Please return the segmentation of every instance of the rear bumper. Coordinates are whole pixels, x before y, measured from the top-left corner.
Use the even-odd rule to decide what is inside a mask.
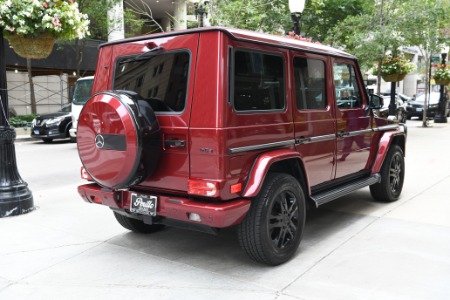
[[[160,195],[152,193],[147,195],[158,197],[157,206],[157,216],[175,220],[218,228],[223,228],[239,224],[244,218],[250,207],[250,201],[245,199],[239,199],[228,201],[200,201],[177,196]],[[78,191],[82,198],[87,202],[100,204],[108,206],[116,210],[120,210],[132,215],[129,210],[132,191],[115,191],[103,188],[95,184],[86,184],[78,187]],[[201,221],[193,221],[188,218],[191,213],[199,214]]]

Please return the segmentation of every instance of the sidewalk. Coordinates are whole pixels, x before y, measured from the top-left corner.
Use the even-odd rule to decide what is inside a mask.
[[[74,144],[23,143],[16,148],[19,170],[33,192],[36,210],[25,215],[0,219],[0,298],[13,300],[60,299],[130,300],[143,298],[197,300],[207,299],[272,300],[322,300],[339,299],[352,300],[407,300],[450,299],[450,204],[449,197],[450,171],[450,124],[430,124],[429,128],[423,128],[418,120],[408,120],[405,182],[401,199],[392,203],[380,203],[373,201],[367,188],[341,198],[309,212],[302,241],[294,258],[286,264],[276,267],[267,267],[251,262],[239,247],[235,228],[224,230],[217,236],[171,228],[149,235],[133,234],[122,228],[115,220],[110,210],[105,207],[83,202],[77,192],[77,185],[86,183],[79,176],[80,161]]]

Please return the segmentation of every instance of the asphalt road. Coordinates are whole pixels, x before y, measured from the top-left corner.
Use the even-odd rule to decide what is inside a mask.
[[[212,299],[277,299],[282,300],[305,299],[450,299],[450,124],[433,124],[428,128],[422,128],[420,120],[407,121],[409,129],[406,156],[406,177],[402,197],[398,202],[388,204],[373,202],[367,188],[337,200],[309,213],[303,240],[294,259],[279,267],[267,267],[250,261],[239,246],[234,228],[224,230],[217,236],[171,228],[151,235],[141,235],[128,232],[119,225],[108,208],[83,202],[76,192],[76,186],[83,182],[79,176],[80,163],[75,145],[65,141],[46,145],[40,141],[17,141],[15,146],[19,171],[33,193],[36,210],[28,214],[0,219],[0,299]]]

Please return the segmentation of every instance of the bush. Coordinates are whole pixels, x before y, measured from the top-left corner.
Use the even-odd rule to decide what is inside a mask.
[[[11,126],[16,127],[26,127],[28,123],[32,122],[33,119],[36,118],[36,115],[32,114],[30,115],[25,115],[14,117],[10,117],[9,122]]]

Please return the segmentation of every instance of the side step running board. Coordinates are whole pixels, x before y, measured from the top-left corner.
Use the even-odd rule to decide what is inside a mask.
[[[311,198],[315,203],[317,207],[324,204],[341,197],[346,195],[354,191],[373,184],[380,182],[381,178],[380,174],[377,173],[372,175],[369,177],[363,179],[357,180],[348,184],[338,187],[328,191],[317,194],[311,196]]]

